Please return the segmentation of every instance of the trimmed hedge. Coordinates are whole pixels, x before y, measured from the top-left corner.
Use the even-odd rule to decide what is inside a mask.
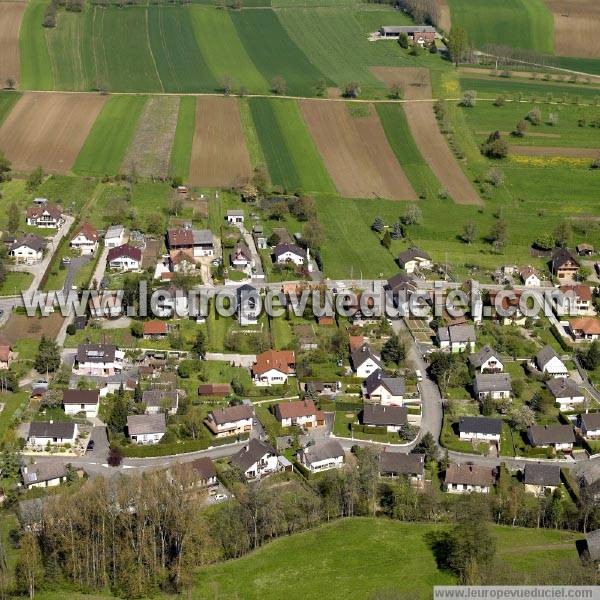
[[[146,445],[136,445],[118,446],[124,457],[135,458],[148,458],[182,454],[187,453],[194,452],[206,449],[210,446],[220,446],[249,439],[249,434],[243,434],[239,436],[216,439],[209,441],[205,439],[198,439],[181,442],[162,443]]]

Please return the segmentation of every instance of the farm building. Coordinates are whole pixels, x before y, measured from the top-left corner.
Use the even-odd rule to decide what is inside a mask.
[[[422,46],[430,43],[435,40],[436,34],[436,30],[434,27],[427,25],[412,25],[408,26],[382,26],[379,30],[379,36],[384,39],[398,39],[401,34],[405,34],[412,43]]]

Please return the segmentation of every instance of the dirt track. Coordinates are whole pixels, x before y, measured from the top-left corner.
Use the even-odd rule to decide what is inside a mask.
[[[251,164],[242,127],[238,104],[236,98],[218,97],[199,97],[197,101],[196,122],[190,165],[189,182],[194,185],[201,185],[214,187],[238,185],[247,181],[251,176]]]
[[[21,20],[27,6],[27,2],[2,2],[0,5],[0,83],[4,84],[5,80],[10,77],[15,79],[18,83],[20,79],[20,66],[19,33]]]
[[[510,154],[526,156],[556,156],[572,158],[587,158],[594,159],[600,157],[600,148],[553,147],[535,146],[516,146],[510,145],[509,150]]]
[[[352,117],[345,103],[302,100],[300,103],[301,111],[330,174],[340,194],[345,197],[366,198],[375,198],[380,197],[401,200],[416,200],[416,195],[387,141],[384,131],[373,107],[369,105],[369,116]]]
[[[70,170],[90,130],[107,98],[99,95],[83,94],[63,94],[25,93],[13,108],[0,129],[0,147],[13,164],[13,169],[20,171],[30,171],[40,165],[48,173],[65,173]]]
[[[554,15],[554,24],[555,32],[554,37],[555,51],[557,55],[597,58],[600,54],[600,5],[597,0],[546,0],[547,5]]]

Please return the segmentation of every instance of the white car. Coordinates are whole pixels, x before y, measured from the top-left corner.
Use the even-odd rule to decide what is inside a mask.
[[[222,493],[218,493],[213,496],[213,500],[216,502],[218,502],[223,501],[227,499],[227,495]]]
[[[423,379],[423,378],[422,374],[420,370],[416,370],[415,372],[416,378],[418,383],[422,381]]]

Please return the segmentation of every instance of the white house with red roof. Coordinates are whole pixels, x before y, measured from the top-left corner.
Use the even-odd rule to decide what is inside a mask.
[[[252,369],[253,378],[255,385],[260,386],[282,385],[286,383],[289,376],[295,375],[295,354],[293,351],[283,350],[281,351],[269,350],[258,355]]]
[[[109,249],[107,256],[107,265],[112,269],[123,271],[137,271],[141,269],[142,251],[138,248],[124,243],[123,245]]]
[[[95,253],[98,247],[98,231],[89,223],[85,221],[79,228],[70,243],[70,247],[79,251],[81,255],[91,255]]]

